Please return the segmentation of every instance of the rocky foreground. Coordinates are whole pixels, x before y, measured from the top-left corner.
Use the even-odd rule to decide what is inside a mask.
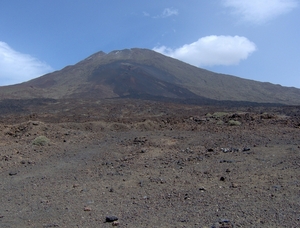
[[[126,100],[113,100],[94,102],[77,102],[63,101],[31,106],[26,109],[15,109],[3,111],[1,115],[0,152],[0,227],[201,227],[300,227],[300,107],[234,107],[230,108],[220,107],[197,106]]]

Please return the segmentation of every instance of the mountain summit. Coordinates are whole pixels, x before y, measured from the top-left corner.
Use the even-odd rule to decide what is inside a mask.
[[[239,101],[265,103],[277,103],[293,105],[300,105],[300,89],[249,80],[229,75],[219,74],[199,68],[190,65],[180,61],[163,55],[151,50],[134,48],[110,52],[107,54],[103,52],[98,52],[72,66],[68,66],[63,69],[17,85],[0,87],[0,99],[9,98],[19,99],[30,98],[52,98],[56,99],[67,98],[96,98],[100,99],[107,98],[129,97],[136,98],[147,97],[179,99],[202,99],[222,101]]]

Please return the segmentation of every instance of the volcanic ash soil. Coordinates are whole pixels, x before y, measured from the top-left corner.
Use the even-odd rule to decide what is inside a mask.
[[[87,107],[64,109],[58,112],[51,105],[39,110],[30,110],[35,113],[9,113],[1,116],[0,153],[0,227],[200,227],[300,227],[300,121],[298,108],[271,108],[262,111],[262,108],[217,108],[140,102],[136,101],[123,106],[113,103],[98,104],[99,110]]]

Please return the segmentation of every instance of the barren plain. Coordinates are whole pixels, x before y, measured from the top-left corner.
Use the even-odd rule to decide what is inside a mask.
[[[124,99],[92,101],[70,100],[49,100],[2,104],[0,116],[0,195],[0,227],[181,227],[300,227],[300,107],[291,106],[269,107],[246,107],[204,106]],[[107,216],[114,216],[119,219],[114,222],[106,221]]]

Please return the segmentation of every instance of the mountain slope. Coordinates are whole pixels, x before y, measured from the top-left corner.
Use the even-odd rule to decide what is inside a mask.
[[[229,75],[219,74],[192,66],[175,59],[168,57],[150,50],[133,48],[120,51],[113,51],[107,54],[100,52],[94,54],[80,62],[72,66],[68,66],[61,70],[43,76],[24,83],[11,86],[0,87],[0,98],[35,98],[39,97],[46,98],[74,98],[78,97],[85,98],[109,98],[130,96],[131,97],[137,97],[145,95],[181,99],[201,99],[205,98],[217,100],[246,101],[250,102],[273,103],[278,103],[296,105],[300,105],[300,89],[249,80]]]

